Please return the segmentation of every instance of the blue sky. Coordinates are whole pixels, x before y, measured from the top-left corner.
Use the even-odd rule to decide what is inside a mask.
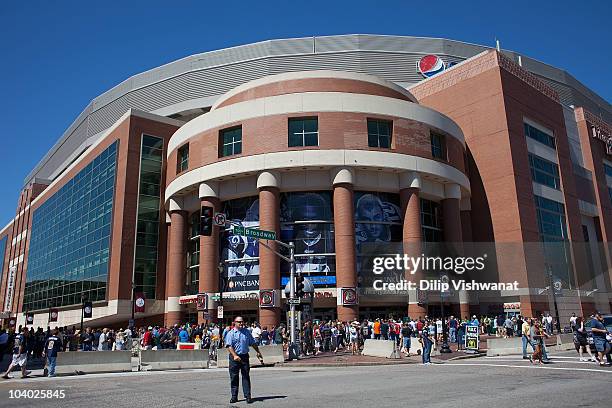
[[[441,37],[492,46],[497,36],[503,48],[514,50],[566,70],[608,101],[612,100],[612,82],[608,76],[612,71],[612,2],[604,1],[448,1],[274,1],[173,1],[108,1],[86,6],[82,1],[36,1],[18,2],[9,0],[0,4],[0,113],[1,117],[0,204],[0,229],[14,216],[19,192],[25,177],[92,99],[132,75],[191,54],[268,39],[324,35],[360,33]]]

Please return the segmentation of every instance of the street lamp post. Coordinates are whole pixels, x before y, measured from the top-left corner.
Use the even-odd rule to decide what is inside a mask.
[[[217,304],[218,308],[219,306],[223,307],[223,294],[224,282],[223,278],[224,268],[223,261],[220,261],[218,266],[219,274],[219,299]]]
[[[81,296],[81,314],[80,329],[81,333],[83,332],[83,328],[84,312],[85,297],[82,293]]]
[[[132,299],[131,306],[131,324],[130,331],[133,331],[134,322],[135,314],[135,283],[133,279],[132,281],[131,294]]]
[[[550,281],[550,286],[552,293],[553,302],[555,314],[557,331],[560,335],[561,332],[560,327],[560,323],[558,307],[556,295],[556,291],[558,290],[555,286],[555,281],[554,283],[553,277],[552,266],[547,264],[547,268]]]
[[[446,319],[444,309],[444,299],[443,292],[444,291],[440,290],[440,300],[442,319],[442,324],[443,342],[439,353],[453,353],[449,346],[448,341],[448,332],[446,323]],[[448,282],[448,278],[447,276],[446,282]]]

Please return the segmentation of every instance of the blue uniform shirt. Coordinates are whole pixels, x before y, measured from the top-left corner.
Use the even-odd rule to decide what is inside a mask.
[[[189,338],[189,336],[188,332],[184,329],[182,330],[181,330],[179,334],[179,338],[180,342],[188,342]]]
[[[57,336],[53,335],[46,340],[45,345],[45,351],[48,357],[56,357],[61,345],[61,341],[60,340]]]
[[[248,354],[249,350],[249,346],[256,344],[256,342],[252,336],[251,332],[245,328],[238,330],[234,328],[228,332],[225,337],[225,347],[232,347],[237,354]],[[231,353],[230,356],[231,359]]]

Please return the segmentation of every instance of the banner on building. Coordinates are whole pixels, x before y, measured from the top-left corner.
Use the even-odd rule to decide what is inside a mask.
[[[49,311],[49,322],[57,322],[58,320],[58,309],[56,308],[51,308]]]
[[[26,313],[26,325],[33,325],[34,315],[34,313]]]
[[[358,297],[356,288],[350,287],[345,288],[340,288],[340,296],[338,299],[338,304],[344,306],[353,306],[358,304]]]
[[[144,313],[145,311],[145,297],[144,293],[138,291],[135,295],[135,308],[134,312],[137,313]]]
[[[271,307],[275,307],[276,305],[276,301],[275,290],[269,289],[264,289],[260,290],[260,307],[265,308]]]
[[[9,269],[9,273],[7,278],[5,303],[4,306],[4,312],[10,312],[12,308],[13,295],[14,291],[15,275],[17,268],[16,266],[11,266]]]
[[[86,318],[92,318],[92,311],[93,307],[92,306],[92,302],[84,302],[83,307],[83,317]]]
[[[197,311],[206,311],[208,308],[207,302],[208,296],[204,294],[201,293],[197,295],[196,306]]]

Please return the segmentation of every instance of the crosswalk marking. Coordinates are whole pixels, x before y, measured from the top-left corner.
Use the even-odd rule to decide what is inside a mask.
[[[474,363],[460,363],[450,362],[452,363],[441,365],[435,365],[440,367],[453,366],[473,366],[496,367],[518,368],[535,369],[553,370],[574,371],[595,372],[607,374],[612,374],[612,370],[605,369],[587,368],[563,367],[553,367],[541,365],[520,365],[504,364]]]

